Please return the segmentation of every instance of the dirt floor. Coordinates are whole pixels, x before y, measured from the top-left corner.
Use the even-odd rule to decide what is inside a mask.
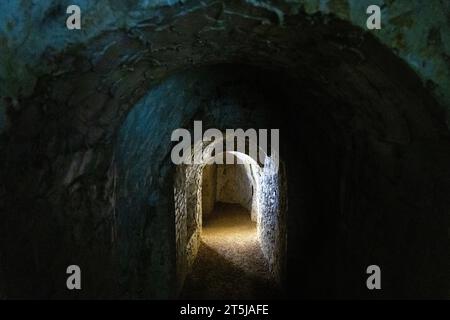
[[[281,293],[275,282],[270,275],[268,266],[260,247],[256,233],[256,223],[250,220],[250,213],[241,206],[228,204],[216,204],[215,208],[206,221],[203,221],[202,243],[192,271],[187,278],[180,298],[187,299],[274,299],[281,298]]]

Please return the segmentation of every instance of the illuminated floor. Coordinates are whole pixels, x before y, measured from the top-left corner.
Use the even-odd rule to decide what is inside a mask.
[[[201,246],[191,274],[187,277],[181,298],[194,299],[266,299],[281,298],[280,293],[269,273],[267,264],[256,237],[256,224],[250,220],[250,213],[239,205],[219,204],[208,220],[204,221]]]

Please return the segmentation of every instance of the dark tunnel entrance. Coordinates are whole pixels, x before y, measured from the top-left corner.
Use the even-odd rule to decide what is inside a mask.
[[[438,298],[449,296],[449,248],[450,138],[444,112],[411,69],[391,51],[370,35],[339,19],[300,12],[285,15],[282,25],[270,11],[232,1],[224,11],[222,4],[201,5],[180,15],[177,8],[162,9],[164,28],[146,22],[130,30],[116,30],[102,34],[95,40],[53,60],[54,68],[65,70],[38,79],[31,95],[20,100],[21,111],[12,113],[7,132],[1,135],[0,207],[1,217],[0,297],[79,298],[176,298],[181,288],[179,266],[193,264],[178,261],[177,248],[183,240],[176,228],[177,209],[185,199],[194,199],[189,216],[193,217],[183,230],[193,238],[203,221],[193,213],[203,209],[197,193],[174,197],[174,186],[182,186],[189,177],[170,162],[170,135],[177,127],[190,128],[194,120],[202,120],[206,128],[280,128],[280,153],[286,178],[277,181],[279,194],[269,196],[285,204],[285,223],[278,224],[275,229],[280,247],[267,261],[281,261],[275,272],[290,298]],[[66,266],[74,262],[87,270],[82,293],[68,292],[64,286]],[[383,272],[383,291],[369,292],[365,285],[367,265],[380,265]],[[196,167],[191,177],[201,178]]]

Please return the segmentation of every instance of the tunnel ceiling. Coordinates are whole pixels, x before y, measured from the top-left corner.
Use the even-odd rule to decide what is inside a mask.
[[[89,82],[91,76],[86,72],[94,66],[111,70],[118,65],[123,66],[122,70],[117,70],[116,81],[123,77],[124,68],[149,59],[158,68],[149,78],[156,80],[174,66],[167,61],[186,59],[192,46],[210,47],[210,52],[227,50],[225,43],[211,41],[218,31],[234,31],[237,38],[244,43],[250,41],[248,34],[238,34],[248,26],[254,31],[251,37],[260,37],[274,29],[272,50],[276,50],[277,32],[290,25],[291,17],[304,12],[311,15],[323,14],[327,17],[336,16],[359,27],[365,27],[365,8],[371,4],[379,4],[382,8],[382,29],[371,33],[389,47],[416,71],[441,104],[450,107],[450,60],[450,23],[448,17],[450,6],[447,1],[433,0],[434,5],[422,6],[420,0],[410,1],[333,0],[323,1],[315,0],[279,1],[182,1],[119,1],[115,0],[87,1],[75,1],[82,8],[83,18],[82,32],[68,31],[65,27],[65,8],[73,2],[60,0],[35,2],[5,1],[0,2],[0,56],[2,63],[0,67],[0,94],[3,98],[0,102],[0,128],[4,127],[6,122],[5,109],[10,108],[16,112],[24,107],[24,98],[37,93],[38,79],[45,77],[70,77],[76,72],[86,74],[86,85],[100,85]],[[296,29],[295,38],[304,38],[307,30],[317,24],[331,23],[328,18],[322,19],[310,16]],[[338,30],[328,40],[336,45],[331,50],[349,50],[356,56],[360,56],[357,38],[344,49],[337,39],[344,36]],[[125,44],[130,47],[129,52],[117,52],[116,46]],[[191,61],[175,62],[184,65],[197,63],[195,55]],[[63,88],[58,88],[61,94],[71,94]],[[149,85],[133,89],[146,91]],[[237,20],[241,20],[242,26],[233,27]],[[353,33],[358,38],[364,34]],[[146,74],[134,74],[140,78]],[[183,19],[189,16],[196,20]]]

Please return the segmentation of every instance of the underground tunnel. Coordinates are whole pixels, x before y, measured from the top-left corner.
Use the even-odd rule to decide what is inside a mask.
[[[313,298],[341,299],[448,298],[450,285],[449,262],[450,157],[446,79],[424,84],[421,73],[397,49],[335,12],[323,13],[282,1],[278,6],[255,5],[252,1],[190,1],[143,8],[142,1],[110,1],[111,8],[128,16],[120,27],[111,28],[107,21],[97,26],[66,43],[55,38],[36,58],[36,67],[18,65],[13,69],[14,57],[21,55],[2,49],[10,67],[0,69],[1,80],[9,83],[1,91],[3,111],[0,118],[0,298],[23,298],[198,299]],[[230,154],[244,163],[233,165],[210,164],[176,165],[171,161],[171,132],[182,127],[193,133],[194,121],[202,121],[204,129],[278,129],[280,133],[279,167],[273,168],[271,154],[258,163],[233,149]],[[83,291],[68,291],[65,286],[67,265],[79,265],[83,271]],[[367,266],[381,265],[383,290],[366,290]],[[42,28],[52,27],[55,1],[46,1]]]
[[[250,157],[242,153],[233,152],[232,160],[236,164],[203,164],[198,169],[187,168],[178,175],[179,182],[175,190],[176,207],[177,263],[180,286],[187,279],[181,296],[188,299],[223,299],[228,298],[239,299],[275,297],[281,282],[285,257],[286,236],[285,205],[280,194],[284,186],[281,182],[285,175],[274,168],[275,164],[271,157],[267,156],[262,167]]]

